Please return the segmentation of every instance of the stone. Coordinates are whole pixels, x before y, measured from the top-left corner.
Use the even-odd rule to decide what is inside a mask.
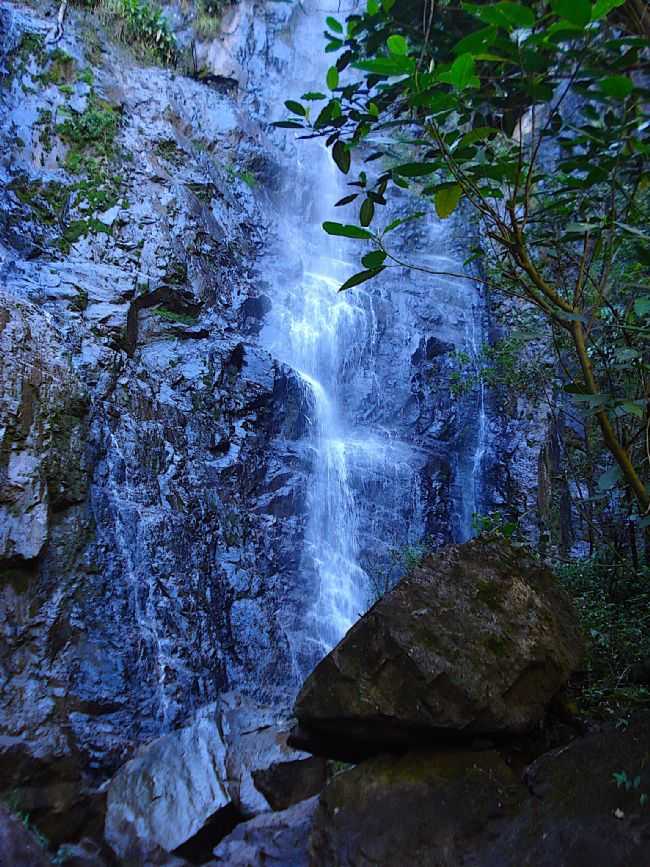
[[[310,839],[311,867],[400,867],[423,864],[442,867],[634,867],[650,863],[650,809],[642,796],[650,794],[650,771],[646,763],[650,738],[650,715],[646,714],[621,731],[612,725],[543,755],[527,769],[522,782],[495,752],[413,752],[401,757],[387,756],[375,758],[335,777],[320,797]],[[625,772],[632,785],[616,786],[614,774]]]
[[[49,867],[52,863],[46,852],[33,835],[18,817],[12,814],[6,806],[0,803],[0,867]]]
[[[210,705],[199,713],[193,724],[156,740],[143,749],[120,769],[108,787],[105,837],[114,852],[122,859],[143,858],[158,847],[167,852],[171,852],[194,836],[216,813],[229,805],[231,800],[225,788],[225,747],[217,727],[215,705]]]
[[[322,794],[315,814],[310,842],[311,867],[376,867],[414,867],[418,865],[452,867],[485,862],[463,861],[461,856],[472,851],[472,841],[478,833],[482,834],[481,844],[500,818],[517,809],[527,792],[498,754],[492,752],[446,751],[437,753],[414,752],[402,757],[383,756],[368,760],[352,770],[338,774]],[[515,863],[499,862],[499,867],[518,867]]]
[[[547,706],[580,663],[583,643],[569,599],[560,589],[553,575],[524,551],[502,540],[483,537],[464,544],[451,546],[428,557],[354,625],[336,648],[320,663],[306,681],[295,703],[295,714],[301,726],[292,739],[293,745],[346,760],[386,750],[445,739],[514,735],[528,731],[543,718]]]
[[[229,867],[268,867],[271,863],[283,867],[309,867],[308,842],[312,820],[318,801],[315,796],[283,811],[263,814],[241,824],[214,849],[215,860],[210,862],[211,867],[222,865]]]
[[[324,760],[294,749],[287,744],[292,725],[288,714],[279,712],[277,708],[265,708],[231,693],[221,698],[220,727],[226,746],[226,759],[227,787],[233,802],[243,816],[250,817],[272,810],[283,810],[320,792],[326,781],[326,764]]]

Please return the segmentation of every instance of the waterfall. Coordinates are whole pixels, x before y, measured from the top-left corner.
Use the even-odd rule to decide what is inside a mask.
[[[295,143],[294,134],[276,134],[283,173],[283,197],[273,216],[279,241],[265,268],[273,305],[261,335],[264,346],[298,378],[309,410],[304,449],[311,457],[305,501],[306,522],[295,597],[288,606],[284,629],[291,647],[295,677],[299,681],[342,637],[377,595],[376,570],[388,575],[383,590],[400,575],[391,559],[394,549],[430,540],[435,544],[470,535],[472,514],[478,504],[486,435],[485,402],[481,391],[478,422],[456,421],[447,381],[449,365],[444,359],[428,381],[417,381],[429,361],[413,362],[427,340],[468,350],[476,357],[482,332],[479,295],[472,278],[440,277],[433,284],[416,271],[386,273],[380,280],[339,295],[336,288],[359,268],[360,244],[326,235],[320,226],[324,220],[356,221],[356,212],[345,207],[334,210],[333,204],[350,191],[321,139]],[[310,2],[294,7],[283,36],[285,49],[264,67],[266,78],[257,78],[255,94],[277,119],[285,116],[282,101],[311,90],[322,91],[332,56],[324,53],[324,18],[329,13],[345,19],[346,9],[333,10]],[[421,228],[405,232],[402,243],[423,254],[429,266],[458,274],[467,255],[467,237],[454,238],[451,229],[432,215]],[[449,428],[458,424],[459,430],[450,443]],[[410,207],[405,198],[396,207]]]

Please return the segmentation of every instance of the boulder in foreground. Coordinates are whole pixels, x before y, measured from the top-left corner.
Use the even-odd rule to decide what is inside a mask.
[[[642,795],[650,793],[650,771],[646,765],[650,738],[650,715],[634,720],[624,732],[612,726],[542,756],[527,771],[522,784],[496,752],[473,753],[465,751],[427,752],[375,758],[337,776],[321,795],[310,839],[311,867],[419,867],[424,864],[445,867],[633,867],[650,864],[650,810]],[[625,773],[633,784],[617,786],[614,776]]]
[[[425,560],[365,614],[307,679],[296,701],[295,714],[300,724],[292,742],[297,746],[337,758],[353,760],[385,750],[428,744],[437,739],[511,735],[526,732],[543,717],[548,704],[582,660],[582,641],[570,602],[551,573],[525,552],[504,541],[482,538],[449,547]]]

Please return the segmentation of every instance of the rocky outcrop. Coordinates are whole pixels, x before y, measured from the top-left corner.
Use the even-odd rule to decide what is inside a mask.
[[[86,450],[88,397],[69,361],[63,336],[52,322],[32,305],[18,302],[3,292],[0,296],[0,449],[0,561],[8,570],[12,564],[33,562],[41,553],[50,535],[50,527],[57,513],[83,501],[88,487]]]
[[[372,867],[412,867],[423,864],[457,867],[470,864],[474,867],[629,867],[646,863],[650,852],[650,816],[644,796],[650,791],[650,774],[646,766],[650,717],[638,718],[624,733],[612,728],[577,740],[562,749],[545,755],[529,768],[522,782],[496,753],[412,753],[404,757],[376,758],[336,777],[322,795],[312,829],[310,867]],[[623,773],[628,784],[617,786],[615,776]]]
[[[429,556],[357,622],[338,646],[320,663],[304,685],[296,701],[295,712],[301,727],[294,742],[336,757],[351,757],[443,738],[470,738],[477,735],[510,735],[525,732],[542,719],[547,706],[581,660],[582,640],[568,599],[560,589],[553,575],[523,550],[512,547],[507,542],[483,537],[462,545],[448,547],[436,555]]]
[[[276,709],[260,707],[238,695],[229,694],[202,709],[190,724],[149,744],[119,770],[108,787],[105,838],[119,858],[136,864],[159,850],[190,855],[204,852],[211,840],[213,845],[238,822],[259,814],[283,810],[320,792],[327,780],[324,760],[294,750],[286,745],[291,724]]]

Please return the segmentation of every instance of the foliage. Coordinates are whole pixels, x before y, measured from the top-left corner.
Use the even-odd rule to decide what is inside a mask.
[[[637,775],[633,777],[628,776],[625,770],[613,773],[613,780],[619,789],[623,789],[627,792],[639,792],[639,802],[640,806],[645,806],[648,802],[649,798],[647,793],[639,791],[641,786],[641,776]]]
[[[472,528],[478,534],[484,533],[513,541],[517,539],[520,533],[520,529],[517,522],[509,520],[498,510],[487,515],[474,514],[472,518]]]
[[[401,547],[394,547],[389,550],[387,562],[374,563],[368,570],[369,580],[369,605],[374,604],[393,588],[402,577],[406,577],[422,564],[423,560],[432,553],[433,548],[429,540],[425,539],[417,543],[410,543]]]
[[[185,314],[162,307],[156,307],[152,312],[162,319],[167,321],[180,323],[188,325],[193,325],[197,321],[196,317],[189,314]]]
[[[78,170],[83,157],[91,153],[95,156],[108,157],[113,153],[114,142],[119,126],[119,115],[114,107],[93,95],[88,101],[87,107],[82,113],[72,112],[56,129],[62,140],[71,147],[70,154],[67,161],[67,167],[74,171]]]
[[[606,717],[622,717],[631,710],[650,706],[650,683],[636,683],[644,680],[644,667],[650,663],[650,569],[636,573],[631,563],[606,563],[593,559],[561,565],[557,571],[561,582],[572,597],[588,643],[587,655],[583,682],[577,685],[579,707],[584,712]]]
[[[116,30],[119,38],[137,49],[146,56],[150,56],[167,65],[175,65],[178,58],[178,50],[175,37],[167,19],[160,8],[147,0],[77,0],[78,5],[98,11]]]
[[[478,253],[490,267],[485,279],[493,291],[534,309],[551,330],[553,346],[566,388],[584,412],[593,416],[615,464],[607,485],[623,484],[637,501],[639,523],[650,525],[645,430],[648,423],[650,304],[648,216],[650,212],[650,146],[648,142],[648,33],[627,33],[628,17],[613,19],[624,0],[548,4],[539,0],[474,4],[449,0],[433,4],[425,24],[407,0],[368,0],[366,12],[350,15],[345,23],[329,17],[326,50],[339,53],[325,80],[332,96],[314,92],[285,104],[294,117],[278,125],[305,130],[308,136],[325,136],[339,170],[348,175],[355,149],[368,162],[339,206],[360,202],[358,224],[325,222],[327,233],[358,240],[374,249],[362,257],[363,269],[346,281],[340,289],[355,287],[392,267],[428,268],[399,260],[389,249],[389,235],[405,223],[404,217],[373,230],[379,211],[395,188],[412,190],[444,220],[465,200],[480,218],[485,246]]]
[[[193,25],[194,30],[199,37],[203,39],[208,39],[213,38],[218,35],[224,10],[229,4],[228,0],[199,0],[197,6],[197,10]]]

